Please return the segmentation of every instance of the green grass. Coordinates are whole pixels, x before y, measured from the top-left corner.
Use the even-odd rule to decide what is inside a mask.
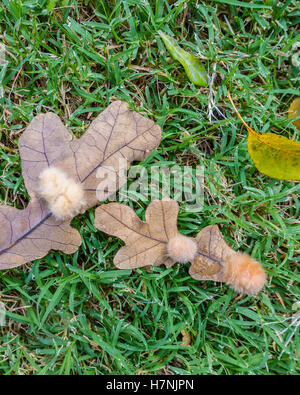
[[[206,225],[218,223],[226,240],[233,248],[250,253],[262,263],[268,274],[268,283],[256,298],[239,296],[226,285],[210,282],[198,282],[188,275],[188,265],[177,265],[169,269],[162,267],[132,271],[118,271],[111,261],[122,243],[94,228],[94,208],[74,219],[72,223],[82,235],[83,244],[73,256],[53,251],[43,258],[25,266],[0,273],[0,298],[7,310],[6,325],[0,329],[0,374],[287,374],[299,374],[299,322],[296,318],[299,295],[298,288],[300,183],[271,179],[257,171],[247,152],[247,133],[232,111],[226,92],[228,87],[246,122],[261,132],[271,131],[299,140],[300,134],[287,118],[287,108],[295,96],[300,96],[299,69],[292,65],[292,45],[300,41],[300,12],[297,0],[280,3],[271,0],[246,2],[231,0],[206,1],[124,0],[99,1],[61,0],[2,0],[0,7],[0,36],[6,48],[6,64],[0,67],[0,81],[4,93],[1,99],[0,136],[0,202],[20,208],[25,207],[29,199],[22,177],[17,141],[34,115],[51,110],[57,113],[75,135],[80,135],[113,98],[128,101],[130,107],[155,120],[163,129],[162,145],[145,162],[146,167],[168,164],[203,165],[205,169],[204,210],[191,213],[181,209],[178,224],[180,232],[194,236]],[[158,30],[175,34],[181,46],[200,56],[210,74],[216,71],[214,102],[227,118],[208,116],[209,89],[196,87],[190,83],[180,65],[169,58],[159,37]],[[182,329],[187,329],[191,336],[190,346],[182,346]],[[142,219],[147,202],[137,202],[134,206]]]

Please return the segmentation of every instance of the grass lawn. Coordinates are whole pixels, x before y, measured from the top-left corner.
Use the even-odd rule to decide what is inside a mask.
[[[300,140],[300,133],[287,118],[287,110],[292,100],[300,94],[300,54],[295,54],[295,44],[300,42],[300,4],[295,0],[283,2],[254,0],[249,2],[232,0],[205,1],[127,0],[2,0],[0,6],[0,37],[6,51],[0,70],[0,81],[3,91],[0,113],[0,203],[20,208],[25,208],[29,198],[22,177],[17,140],[36,113],[51,111],[56,112],[75,135],[81,135],[93,119],[115,98],[128,102],[131,108],[156,121],[163,130],[161,146],[142,163],[149,169],[154,165],[203,165],[205,170],[204,207],[197,212],[180,211],[178,225],[180,232],[193,237],[208,224],[218,224],[227,242],[235,249],[249,253],[263,265],[268,275],[267,286],[257,297],[240,296],[225,284],[195,281],[188,274],[189,264],[121,272],[115,268],[112,261],[122,242],[99,231],[94,226],[94,208],[76,217],[71,223],[82,235],[82,245],[73,256],[53,250],[45,257],[19,268],[0,272],[0,299],[7,311],[6,324],[0,328],[0,374],[299,374],[299,243],[300,183],[269,178],[257,171],[247,152],[247,132],[235,115],[227,97],[227,87],[243,117],[255,129],[262,132],[271,131],[296,140]],[[196,87],[188,79],[181,65],[170,58],[158,34],[159,29],[175,37],[183,48],[198,55],[211,75],[215,74],[214,89]],[[128,202],[142,219],[148,202]],[[183,345],[182,330],[190,334],[190,345]]]

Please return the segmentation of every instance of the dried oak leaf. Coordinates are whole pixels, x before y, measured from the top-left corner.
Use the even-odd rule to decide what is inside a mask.
[[[126,246],[121,248],[114,258],[114,264],[120,269],[131,269],[151,265],[156,266],[164,264],[168,267],[172,266],[175,262],[169,258],[166,251],[166,247],[168,240],[177,235],[177,217],[179,208],[176,202],[172,200],[154,200],[147,208],[145,215],[146,222],[141,221],[130,207],[117,203],[111,203],[102,205],[95,210],[95,226],[99,229],[111,235],[116,236],[124,241]]]
[[[194,278],[198,280],[211,280],[219,282],[225,282],[223,267],[230,257],[236,255],[236,252],[227,245],[217,225],[210,225],[201,230],[196,237],[196,241],[198,245],[198,250],[201,251],[194,259],[192,264],[189,270],[189,274]]]
[[[191,262],[189,273],[192,277],[198,280],[209,280],[225,282],[241,293],[254,294],[262,289],[266,280],[265,272],[260,264],[247,255],[237,253],[228,246],[224,240],[221,233],[216,225],[206,227],[199,232],[196,238],[191,238],[180,234],[177,229],[177,217],[179,210],[177,202],[171,199],[153,200],[146,210],[145,222],[141,221],[132,209],[125,205],[114,203],[105,204],[98,207],[95,213],[95,227],[111,235],[117,236],[127,244],[119,250],[114,259],[114,264],[120,269],[132,269],[152,265],[156,266],[163,264],[169,268],[177,262],[185,263]]]
[[[119,158],[127,159],[127,168],[131,161],[144,159],[160,143],[161,129],[154,122],[129,109],[128,104],[120,101],[115,101],[108,106],[92,123],[80,139],[75,138],[62,123],[59,117],[53,113],[41,114],[35,117],[24,132],[19,141],[19,145],[24,181],[31,199],[26,209],[22,210],[6,206],[0,206],[0,270],[15,267],[43,256],[51,249],[57,249],[67,253],[74,253],[81,244],[81,238],[78,232],[69,225],[71,218],[66,221],[57,219],[49,208],[49,202],[43,199],[40,192],[40,177],[46,169],[58,169],[83,190],[85,195],[84,204],[81,208],[81,213],[93,206],[98,202],[107,198],[107,191],[100,191],[100,200],[95,194],[102,177],[97,172],[102,169],[108,169],[110,173],[107,182],[109,192],[113,192],[122,185],[122,180],[116,184],[115,180],[123,179],[118,172],[127,170],[119,167]]]

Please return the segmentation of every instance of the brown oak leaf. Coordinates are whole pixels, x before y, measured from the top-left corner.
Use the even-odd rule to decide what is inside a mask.
[[[211,280],[221,282],[225,282],[223,269],[226,263],[231,256],[237,253],[229,247],[225,241],[217,225],[210,225],[201,230],[196,237],[196,240],[200,253],[195,257],[189,270],[189,274],[194,278],[198,280]]]
[[[71,218],[67,221],[59,220],[53,216],[46,201],[39,196],[39,177],[44,170],[54,166],[60,169],[70,178],[81,185],[85,194],[85,205],[80,212],[82,212],[107,198],[106,188],[111,193],[120,187],[124,181],[119,172],[127,170],[119,167],[119,158],[126,160],[126,167],[134,160],[141,160],[147,157],[151,151],[159,145],[161,136],[161,129],[154,122],[129,109],[127,103],[120,101],[115,101],[108,106],[91,124],[81,138],[74,138],[55,113],[40,114],[33,119],[19,140],[19,145],[24,181],[31,199],[26,209],[22,210],[6,206],[0,206],[0,270],[15,267],[43,256],[51,249],[57,249],[67,253],[75,252],[82,242],[79,233],[69,225]],[[109,175],[105,191],[100,191],[97,187],[102,179],[101,169],[105,169]]]
[[[163,264],[169,268],[177,262],[191,262],[189,273],[192,277],[198,280],[211,280],[227,283],[240,293],[255,294],[265,285],[266,277],[261,265],[249,256],[235,252],[225,242],[217,225],[208,226],[201,230],[194,239],[180,234],[177,229],[177,217],[179,210],[177,202],[171,199],[153,200],[146,209],[145,222],[141,221],[132,209],[125,205],[114,203],[105,204],[98,207],[95,213],[95,227],[111,235],[117,236],[127,244],[119,250],[114,258],[114,264],[120,269],[132,269],[152,265],[156,266]]]
[[[166,247],[168,240],[177,234],[177,217],[179,209],[178,205],[174,200],[162,200],[154,200],[147,208],[145,215],[146,222],[141,221],[130,207],[117,203],[111,203],[102,205],[96,209],[95,216],[95,226],[99,229],[111,235],[116,236],[124,241],[126,245],[119,250],[114,259],[114,264],[120,269],[132,269],[150,265],[157,266],[163,264],[169,267],[176,263],[167,256]]]
[[[97,208],[95,212],[95,226],[99,229],[111,235],[117,236],[125,242],[126,246],[121,248],[116,255],[114,259],[114,264],[120,269],[131,269],[151,265],[155,266],[164,264],[169,268],[177,262],[168,255],[167,245],[170,239],[178,235],[177,224],[177,219],[179,207],[176,201],[169,199],[153,200],[146,209],[145,217],[146,221],[141,221],[130,207],[117,203],[111,203],[102,205]],[[195,279],[200,269],[202,275],[207,269],[209,273],[212,267],[220,275],[222,267],[222,260],[213,255],[211,257],[207,254],[212,253],[206,245],[207,237],[206,229],[213,229],[215,232],[209,232],[211,237],[210,242],[214,246],[213,236],[216,235],[218,244],[220,233],[217,226],[204,228],[198,235],[197,238],[192,240],[197,241],[199,249],[198,253],[194,258],[190,273]],[[224,241],[225,248],[230,249]],[[202,247],[204,256],[200,255]]]

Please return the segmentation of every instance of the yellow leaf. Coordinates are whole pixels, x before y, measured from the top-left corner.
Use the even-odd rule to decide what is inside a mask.
[[[300,180],[300,142],[294,141],[282,136],[271,133],[265,133],[263,134],[250,128],[242,118],[235,106],[228,90],[228,96],[231,103],[239,118],[245,126],[249,134],[248,139],[248,151],[257,169],[270,177],[285,180]]]
[[[288,117],[291,119],[293,119],[297,117],[300,117],[300,97],[299,97],[295,99],[291,104],[288,111]],[[299,131],[300,129],[300,118],[294,121],[293,122],[293,123]]]

